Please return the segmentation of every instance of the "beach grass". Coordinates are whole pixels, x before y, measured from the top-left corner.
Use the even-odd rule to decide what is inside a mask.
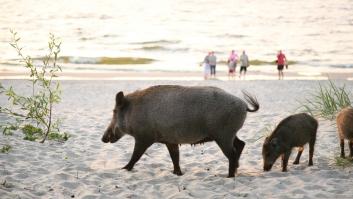
[[[329,120],[334,120],[337,112],[346,107],[351,106],[351,102],[350,97],[351,95],[344,85],[341,87],[339,87],[329,80],[329,85],[324,85],[320,84],[317,90],[310,94],[310,97],[306,99],[303,102],[299,102],[301,107],[299,109],[310,114],[314,116],[320,117]]]
[[[344,168],[348,167],[352,167],[353,165],[353,159],[351,158],[343,158],[338,156],[336,157],[335,158],[335,163],[336,165]]]

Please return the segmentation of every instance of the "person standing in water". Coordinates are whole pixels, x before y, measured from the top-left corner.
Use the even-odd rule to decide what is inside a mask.
[[[242,74],[243,72],[243,77],[245,80],[245,74],[246,76],[247,69],[249,66],[249,60],[247,55],[245,51],[246,50],[243,50],[242,55],[240,57],[240,63],[241,65],[239,78],[241,79]]]
[[[214,79],[216,76],[216,68],[217,58],[214,54],[214,51],[212,51],[208,58],[211,71],[211,79],[213,75]]]
[[[232,78],[234,79],[235,78],[236,68],[238,56],[236,52],[233,50],[232,50],[230,55],[227,61],[228,65],[228,79],[230,80]]]
[[[282,49],[281,51],[280,49],[277,55],[277,58],[276,63],[277,61],[278,76],[279,80],[283,79],[284,76],[283,73],[284,66],[286,65],[286,68],[288,68],[287,61],[285,54],[282,53]]]

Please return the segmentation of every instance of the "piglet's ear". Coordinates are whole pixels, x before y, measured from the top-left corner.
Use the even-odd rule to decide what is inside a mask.
[[[116,106],[121,106],[124,104],[125,98],[124,100],[124,95],[122,91],[120,91],[120,92],[116,94]]]
[[[269,137],[266,137],[265,139],[265,143],[268,143],[269,141]]]

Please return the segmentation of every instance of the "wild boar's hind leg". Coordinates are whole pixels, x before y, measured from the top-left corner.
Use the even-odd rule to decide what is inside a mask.
[[[228,177],[233,177],[235,176],[236,168],[236,156],[232,141],[230,140],[232,139],[216,139],[216,142],[218,146],[219,146],[226,157],[228,158],[229,162],[229,168]]]
[[[135,164],[140,158],[147,149],[149,147],[154,143],[149,141],[144,140],[142,141],[136,140],[135,143],[134,150],[131,159],[128,164],[124,167],[123,168],[123,169],[127,169],[128,171],[132,170]]]
[[[179,148],[178,144],[166,144],[167,147],[171,157],[173,163],[174,169],[173,173],[179,176],[183,175],[182,174],[179,164]]]
[[[236,168],[240,167],[239,166],[239,160],[242,152],[245,146],[245,142],[241,140],[236,136],[233,142],[233,146],[234,146],[236,150],[235,153],[236,162],[235,163]]]
[[[302,153],[304,149],[302,145],[301,147],[298,147],[298,151],[295,161],[294,160],[293,164],[299,164],[300,158]]]

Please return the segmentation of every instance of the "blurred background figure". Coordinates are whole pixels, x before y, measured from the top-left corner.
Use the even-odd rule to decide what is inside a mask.
[[[232,50],[229,56],[227,61],[228,65],[228,77],[229,81],[231,79],[235,79],[235,76],[238,57],[237,53],[233,50]]]
[[[280,49],[277,55],[277,59],[276,63],[277,62],[278,78],[279,80],[283,79],[283,75],[284,77],[283,72],[284,67],[286,64],[287,69],[288,67],[287,62],[285,54],[282,53],[282,49],[281,51]]]
[[[203,66],[204,78],[204,80],[207,80],[209,78],[210,72],[209,57],[212,53],[213,52],[209,52],[205,57],[203,61],[200,66]]]
[[[211,72],[211,78],[214,77],[215,79],[216,75],[216,71],[217,57],[215,55],[214,51],[212,51],[208,58],[209,63]]]
[[[244,80],[246,75],[247,69],[248,68],[250,64],[249,63],[249,59],[245,51],[246,50],[243,50],[242,55],[240,57],[240,65],[241,65],[240,69],[240,73],[239,78],[241,79],[242,75]]]

